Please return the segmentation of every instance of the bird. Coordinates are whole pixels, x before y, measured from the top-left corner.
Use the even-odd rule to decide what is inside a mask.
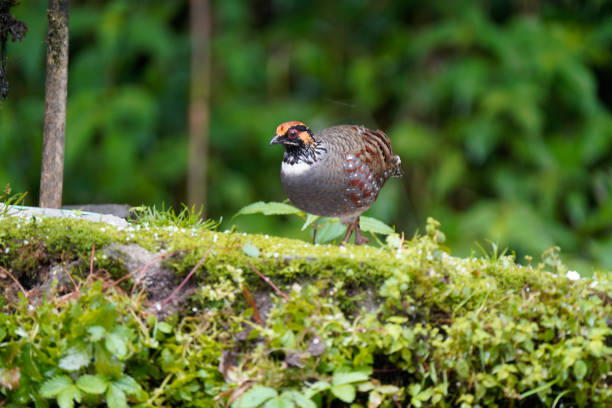
[[[311,214],[327,217],[337,217],[347,228],[342,244],[348,243],[353,231],[355,235],[354,242],[358,246],[370,241],[361,233],[359,218],[375,201],[381,188],[390,177],[401,177],[403,173],[400,157],[392,151],[391,143],[387,135],[381,130],[372,130],[363,126],[351,125],[339,125],[320,130],[315,133],[303,122],[295,121],[287,121],[278,126],[270,145],[283,145],[285,149],[280,171],[281,180],[284,190],[292,204],[301,210]]]

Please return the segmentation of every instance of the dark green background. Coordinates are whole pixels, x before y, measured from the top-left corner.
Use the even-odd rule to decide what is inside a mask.
[[[342,123],[357,123],[387,131],[407,173],[403,179],[390,181],[369,213],[412,235],[430,215],[441,221],[453,254],[469,254],[476,241],[494,240],[521,255],[538,253],[554,245],[561,245],[565,260],[585,274],[597,266],[612,269],[612,7],[605,1],[340,1],[212,0],[212,81],[208,217],[225,217],[224,228],[230,226],[229,217],[244,205],[257,200],[284,200],[278,172],[283,149],[267,145],[280,121],[301,120],[316,129]],[[185,200],[189,66],[188,1],[145,1],[72,1],[69,86],[64,203],[179,204]],[[29,191],[29,204],[37,203],[43,115],[46,0],[25,0],[12,11],[31,29],[23,43],[9,43],[10,98],[0,106],[0,184],[10,183],[16,191]],[[241,230],[302,237],[298,221],[279,217],[251,216],[234,219]]]

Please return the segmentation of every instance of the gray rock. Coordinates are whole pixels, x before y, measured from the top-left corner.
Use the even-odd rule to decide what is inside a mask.
[[[4,204],[0,204],[0,214],[2,214],[6,211],[5,216],[17,216],[26,218],[38,216],[82,219],[95,222],[101,222],[118,227],[123,228],[128,226],[128,222],[123,218],[113,215],[103,214],[78,210],[55,209],[21,206],[9,206],[7,211]]]

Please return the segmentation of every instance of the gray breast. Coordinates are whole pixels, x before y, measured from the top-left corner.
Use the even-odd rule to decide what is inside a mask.
[[[283,162],[281,169],[281,180],[286,193],[292,203],[305,212],[321,216],[346,218],[347,215],[359,214],[370,207],[358,208],[348,196],[346,175],[342,161],[342,155],[323,155],[311,165],[301,162],[291,165]]]

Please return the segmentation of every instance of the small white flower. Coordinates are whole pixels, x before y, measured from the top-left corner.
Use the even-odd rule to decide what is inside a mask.
[[[593,280],[589,286],[591,287],[589,288],[595,288],[597,286],[598,282],[597,280]]]
[[[23,243],[24,245],[28,245],[29,243],[29,241],[28,240],[24,240]]]
[[[213,239],[213,243],[216,243],[218,238],[218,235],[216,234],[214,234]]]
[[[10,250],[9,246],[8,248],[7,246],[4,251],[5,254],[8,254]]]
[[[340,246],[340,251],[344,252],[348,251],[347,250],[345,246]]]
[[[580,275],[574,270],[571,270],[567,272],[566,275],[567,278],[573,281],[580,279]]]
[[[162,307],[160,303],[156,303],[156,305],[155,306],[157,311],[161,311],[162,309]]]

